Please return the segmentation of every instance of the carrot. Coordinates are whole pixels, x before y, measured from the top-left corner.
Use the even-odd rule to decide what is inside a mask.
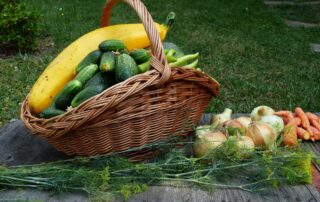
[[[301,124],[303,128],[307,130],[310,134],[312,137],[313,135],[313,134],[310,128],[310,123],[308,118],[304,111],[299,107],[298,106],[295,110],[295,112],[296,116],[300,118],[301,120]]]
[[[288,114],[292,112],[289,111],[278,111],[273,114],[281,117],[287,117],[290,115]]]
[[[299,117],[295,117],[295,119],[297,126],[300,126],[301,124],[301,119]]]
[[[311,119],[311,125],[316,128],[316,129],[320,131],[320,123],[317,121],[313,119],[312,121]]]
[[[311,129],[314,135],[315,139],[316,140],[320,140],[320,130],[319,130],[312,126],[310,126]]]
[[[309,121],[311,121],[313,119],[317,121],[319,121],[319,118],[314,114],[310,112],[306,112],[306,116],[308,117]]]
[[[294,117],[291,111],[287,113],[288,120],[289,122],[285,125],[284,130],[283,139],[284,145],[291,147],[294,146],[298,145],[297,136],[297,125]]]
[[[297,127],[297,135],[298,139],[307,140],[311,139],[310,138],[310,134],[304,129],[300,127]]]

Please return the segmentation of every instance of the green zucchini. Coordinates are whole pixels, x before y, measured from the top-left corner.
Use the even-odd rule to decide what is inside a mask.
[[[58,109],[57,109],[53,107],[50,107],[46,109],[40,113],[40,117],[43,118],[47,118],[45,119],[60,115],[64,113],[65,113],[65,111]]]
[[[98,71],[88,82],[87,81],[83,87],[84,88],[85,88],[89,86],[96,85],[105,85],[106,87],[107,88],[115,84],[114,74],[112,73],[104,73],[100,71]]]
[[[146,62],[150,59],[151,55],[150,56],[150,51],[143,49],[137,49],[135,50],[134,50],[130,52],[130,56],[135,60],[137,64],[141,64]]]
[[[181,58],[180,57],[184,56],[184,53],[180,47],[173,43],[169,42],[164,42],[163,45],[164,49],[169,51],[170,49],[174,49],[175,50],[175,54],[173,55],[177,58]]]
[[[84,69],[78,73],[74,79],[75,80],[76,80],[80,81],[83,86],[88,80],[90,80],[93,76],[98,70],[98,66],[95,64],[91,64],[87,66]]]
[[[77,93],[81,91],[82,87],[82,83],[80,81],[76,80],[71,80],[73,81],[68,82],[59,93],[55,97],[52,104],[52,107],[62,110],[66,110],[69,105],[70,107],[70,104],[73,98]]]
[[[95,85],[89,86],[80,91],[72,100],[71,105],[72,107],[76,107],[80,105],[81,103],[94,96],[102,92],[106,87],[107,86],[103,85],[99,84],[101,85]]]
[[[77,65],[76,69],[76,73],[79,73],[82,69],[91,64],[98,64],[102,55],[102,52],[100,50],[96,50],[91,52]]]
[[[112,39],[104,41],[99,44],[99,49],[104,52],[111,51],[120,51],[126,49],[126,47],[123,41],[115,39]]]
[[[150,60],[146,61],[146,62],[139,65],[138,64],[138,68],[141,74],[142,73],[143,73],[149,70],[150,68]]]
[[[116,57],[114,53],[112,52],[107,52],[103,53],[103,54],[101,58],[100,65],[99,67],[102,72],[114,72],[115,68],[115,63]]]
[[[121,82],[129,78],[138,74],[139,74],[139,70],[137,65],[134,59],[127,54],[121,54],[121,55],[117,57],[116,63],[116,67],[115,74],[116,82]]]

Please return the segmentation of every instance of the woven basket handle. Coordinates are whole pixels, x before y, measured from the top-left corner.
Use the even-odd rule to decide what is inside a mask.
[[[111,16],[112,7],[120,1],[122,1],[126,3],[132,7],[138,15],[143,24],[146,31],[148,37],[150,41],[151,49],[153,57],[151,62],[151,66],[158,71],[161,75],[158,85],[162,85],[163,84],[170,79],[171,73],[171,69],[166,59],[163,48],[161,40],[158,32],[155,26],[155,24],[150,14],[147,9],[144,5],[140,0],[107,0],[102,13],[101,22],[101,26],[108,26],[109,22],[110,14]]]

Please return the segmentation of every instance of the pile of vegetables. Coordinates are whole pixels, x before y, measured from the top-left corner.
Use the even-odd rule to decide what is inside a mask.
[[[119,24],[105,27],[94,30],[82,36],[73,42],[61,52],[59,54],[47,67],[34,84],[28,96],[28,105],[31,112],[35,115],[39,115],[42,111],[50,106],[54,98],[68,82],[72,80],[75,76],[77,66],[84,58],[92,52],[98,49],[99,44],[106,40],[115,39],[123,41],[129,52],[135,49],[145,48],[150,46],[150,41],[145,30],[143,25],[140,23],[135,24]],[[159,33],[161,40],[164,40],[173,23],[175,18],[175,14],[172,11],[167,17],[164,23],[162,24],[155,23],[155,27]],[[95,58],[96,54],[91,56]]]
[[[258,106],[252,110],[250,117],[239,117],[235,119],[231,119],[232,110],[227,108],[223,113],[214,116],[211,125],[199,126],[196,131],[196,139],[199,143],[194,146],[195,153],[199,156],[203,156],[211,150],[217,147],[225,141],[230,138],[237,141],[243,148],[250,149],[259,149],[270,150],[275,149],[277,145],[281,145],[289,147],[293,147],[298,146],[299,140],[311,140],[313,141],[320,140],[320,119],[317,115],[310,112],[305,112],[299,107],[295,108],[295,113],[288,111],[280,111],[276,112],[271,108],[267,106]]]
[[[284,123],[282,119],[274,114],[274,110],[272,108],[265,106],[259,106],[252,110],[251,117],[239,117],[235,119],[231,119],[232,111],[231,109],[226,108],[223,113],[215,115],[212,120],[212,125],[199,126],[196,130],[196,143],[194,146],[195,155],[199,156],[203,156],[210,152],[210,150],[214,149],[229,139],[232,139],[241,148],[250,152],[257,148],[260,149],[272,150],[276,147],[276,143],[278,138],[284,129]]]
[[[28,99],[28,103],[34,114],[38,115],[42,118],[49,118],[60,115],[78,106],[85,101],[98,94],[115,84],[123,81],[131,77],[148,71],[150,67],[151,56],[150,49],[144,48],[151,44],[145,44],[145,34],[141,34],[137,26],[137,30],[132,30],[133,33],[126,33],[127,36],[116,35],[121,39],[110,39],[100,42],[96,48],[84,56],[76,51],[70,55],[61,57],[66,50],[68,53],[69,46],[54,60],[40,77],[32,89]],[[199,57],[199,53],[185,55],[181,48],[175,44],[170,42],[164,42],[163,45],[165,54],[169,64],[172,67],[182,67],[196,69]],[[88,44],[79,44],[78,40],[83,41],[92,42],[82,38],[89,38],[94,41],[101,36],[97,30],[83,36],[74,43],[81,45],[81,52],[88,52],[82,48]],[[175,15],[174,13],[170,13],[167,18],[166,23],[160,27],[164,32],[164,36],[173,22]],[[70,73],[68,67],[63,73],[60,65],[71,65],[74,72]],[[117,28],[113,28],[109,26],[110,31],[104,31],[107,36],[115,33]],[[70,61],[80,61],[77,63],[70,63]],[[74,58],[82,56],[81,60]],[[49,74],[47,71],[55,70]],[[50,78],[55,73],[56,77]],[[72,43],[70,47],[76,46]],[[131,25],[127,25],[128,29]],[[198,67],[197,70],[202,71]],[[77,46],[76,50],[80,49]]]
[[[148,186],[171,182],[171,185],[177,186],[181,185],[198,186],[207,190],[211,190],[215,188],[234,188],[252,192],[265,193],[281,185],[308,184],[312,183],[311,169],[310,165],[313,155],[309,152],[299,147],[289,150],[283,147],[276,148],[272,150],[250,150],[250,154],[245,150],[241,140],[229,138],[226,140],[222,135],[217,133],[223,143],[205,155],[200,157],[188,154],[188,149],[196,143],[191,139],[187,142],[177,138],[171,139],[158,143],[149,144],[138,148],[133,148],[125,152],[146,149],[161,149],[166,152],[152,160],[139,163],[133,163],[122,157],[117,153],[94,157],[79,157],[68,160],[39,165],[21,166],[12,168],[0,167],[0,188],[29,188],[45,190],[61,193],[77,191],[87,192],[93,201],[105,199],[112,194],[118,194],[126,199],[131,195],[146,190]],[[209,128],[202,127],[203,131]],[[201,133],[199,129],[196,133]],[[182,143],[185,147],[181,148]]]
[[[73,80],[69,81],[53,99],[51,105],[40,113],[40,118],[50,118],[65,113],[65,111],[76,107],[88,99],[100,93],[115,84],[123,81],[131,77],[145,72],[149,70],[151,58],[150,50],[144,49],[135,49],[129,52],[123,41],[115,39],[107,40],[99,44],[99,50],[92,51],[76,66],[76,74]],[[173,43],[168,42],[164,42],[164,45],[166,56],[170,62],[169,65],[172,67],[182,66],[186,68],[191,68],[195,69],[198,62],[199,53],[193,54],[185,55],[178,46]]]
[[[317,141],[320,140],[320,118],[316,114],[309,112],[304,112],[302,108],[298,107],[296,108],[295,108],[294,112],[288,111],[284,111],[284,110],[276,112],[275,114],[281,117],[286,124],[292,125],[294,132],[292,133],[295,133],[298,139],[305,140]]]

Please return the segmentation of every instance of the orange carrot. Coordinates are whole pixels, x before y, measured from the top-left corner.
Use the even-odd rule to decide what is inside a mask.
[[[310,126],[311,129],[314,135],[315,139],[316,140],[320,140],[320,130],[319,130],[312,126]]]
[[[292,112],[289,111],[278,111],[273,114],[281,117],[287,117],[290,115],[288,114]]]
[[[319,118],[314,114],[310,112],[306,112],[306,116],[308,117],[309,121],[313,119],[317,121],[319,121]]]
[[[311,125],[316,128],[316,129],[320,131],[320,123],[313,119],[312,121],[311,119]]]
[[[300,127],[297,127],[297,135],[298,139],[307,140],[311,139],[310,138],[310,134],[304,129]]]
[[[287,113],[288,120],[289,122],[285,125],[284,130],[284,134],[283,139],[284,145],[291,147],[294,146],[298,145],[297,136],[297,125],[294,117],[292,113],[293,112],[288,112],[290,113]]]
[[[301,119],[299,117],[295,117],[295,119],[297,126],[300,126],[301,124]]]
[[[313,135],[313,134],[310,128],[310,123],[308,118],[304,111],[299,107],[298,106],[295,110],[295,112],[296,116],[300,118],[301,120],[301,124],[303,128],[307,130],[310,134],[312,137]]]

